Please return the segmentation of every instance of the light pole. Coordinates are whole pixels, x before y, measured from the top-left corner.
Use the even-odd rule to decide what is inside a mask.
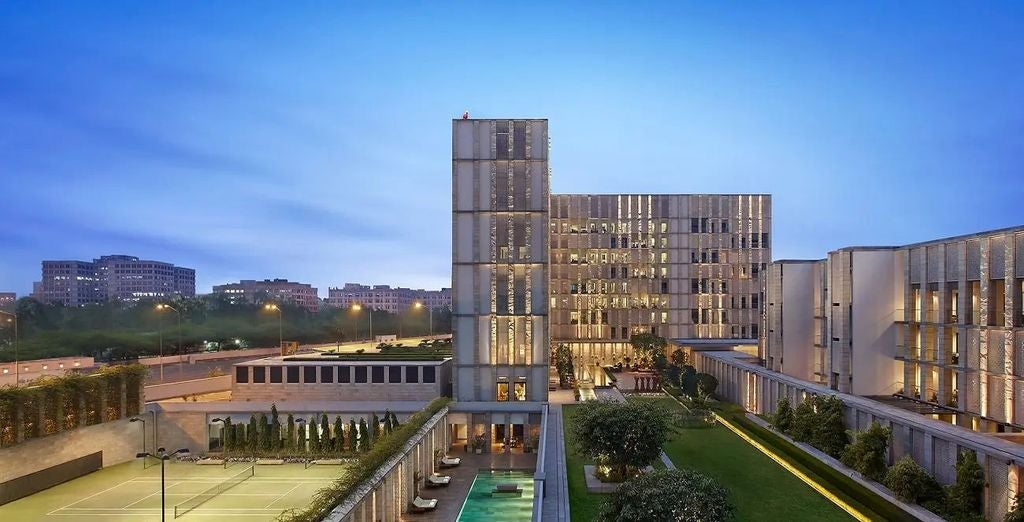
[[[429,336],[433,336],[432,329],[432,307],[427,306],[422,303],[418,301],[414,303],[414,308],[418,309],[426,307],[428,311],[429,321]]]
[[[372,329],[372,308],[367,307],[366,309],[369,320],[369,327],[368,335],[371,345],[373,340]],[[357,303],[352,305],[351,309],[356,312],[362,311],[363,306]]]
[[[264,305],[264,309],[270,311],[276,311],[278,315],[279,319],[279,348],[283,350],[283,314],[281,308],[277,304],[269,303]]]
[[[136,416],[129,419],[129,422],[142,422],[142,451],[145,452],[146,448],[146,431],[145,424],[146,426],[146,421],[138,416]]]
[[[177,317],[178,333],[179,378],[183,378],[183,370],[181,356],[183,351],[181,319],[181,314],[178,309],[170,305],[161,303],[157,305],[156,309],[159,311],[165,310],[170,310],[175,312]],[[161,380],[163,379],[162,358],[161,360]],[[161,336],[161,356],[162,354],[162,334]]]
[[[176,455],[190,452],[187,448],[179,449],[169,454],[162,447],[157,449],[157,453],[155,454],[144,452],[137,453],[136,457],[139,458],[151,457],[159,459],[161,462],[161,521],[165,520],[166,511],[165,502],[165,461],[170,459]]]
[[[18,315],[15,313],[0,311],[0,314],[8,316],[7,323],[13,323],[15,358],[15,386],[20,386],[20,370],[18,328]]]

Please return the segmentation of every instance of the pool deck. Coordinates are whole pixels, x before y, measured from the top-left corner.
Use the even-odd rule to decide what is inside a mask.
[[[421,498],[438,498],[438,507],[432,512],[421,514],[404,513],[401,520],[411,522],[452,522],[456,520],[478,471],[482,469],[536,469],[536,454],[510,453],[491,453],[478,455],[465,452],[463,445],[454,448],[450,455],[462,459],[461,465],[457,467],[438,471],[438,473],[450,475],[453,479],[448,487],[419,490]]]

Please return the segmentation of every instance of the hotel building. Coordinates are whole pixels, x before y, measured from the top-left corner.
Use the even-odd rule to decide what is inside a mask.
[[[673,340],[684,347],[754,345],[759,335],[762,302],[762,274],[771,258],[771,196],[764,194],[727,195],[649,194],[595,195],[551,195],[550,241],[551,245],[551,334],[553,344],[565,343],[588,365],[614,364],[631,353],[630,335],[647,332]]]
[[[811,261],[778,261],[769,266],[766,288],[768,302],[766,335],[762,339],[762,355],[768,368],[843,392],[861,395],[899,395],[969,414],[958,416],[958,422],[980,430],[1024,429],[1024,317],[1021,294],[1024,289],[1024,226],[895,247],[852,247],[831,252],[826,259]]]
[[[547,401],[550,345],[548,311],[549,180],[547,119],[492,120],[462,119],[453,121],[453,380],[454,404],[449,418],[455,440],[485,435],[492,443],[511,436],[522,440],[526,430],[539,430],[543,402]]]

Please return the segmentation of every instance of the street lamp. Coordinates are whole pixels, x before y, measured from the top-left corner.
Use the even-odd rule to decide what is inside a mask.
[[[369,329],[368,334],[369,340],[372,344],[373,339],[372,330],[372,308],[367,308],[367,313],[369,320]],[[357,303],[352,305],[351,310],[355,312],[360,312],[363,308],[363,305]]]
[[[129,422],[142,422],[142,449],[145,453],[146,445],[146,429],[145,427],[146,421],[138,416],[136,416],[129,419]]]
[[[213,418],[210,422],[221,423],[221,432],[220,436],[221,446],[221,450],[223,451],[227,450],[224,444],[225,436],[224,428],[226,425],[225,419],[219,418]]]
[[[166,511],[165,504],[165,461],[170,459],[178,454],[189,453],[189,449],[185,448],[180,449],[168,454],[163,447],[157,449],[157,453],[155,454],[144,452],[137,453],[136,458],[140,458],[151,457],[159,459],[161,463],[161,521],[165,520]]]
[[[269,303],[264,305],[264,309],[270,311],[276,311],[278,315],[279,319],[279,348],[283,349],[283,314],[281,308],[277,304]]]
[[[13,323],[14,337],[15,361],[15,386],[20,385],[20,366],[18,346],[19,345],[18,332],[18,315],[15,313],[0,311],[0,314],[8,316],[7,323]]]
[[[179,368],[179,377],[183,379],[183,368],[181,364],[181,354],[183,350],[181,319],[181,314],[178,309],[170,305],[161,303],[156,306],[156,311],[170,310],[175,312],[177,317],[178,333]],[[161,373],[161,382],[163,379],[163,361],[161,357],[160,369]],[[161,355],[162,357],[162,332],[160,337],[161,341]]]
[[[429,319],[429,336],[433,336],[432,323],[432,307],[426,306],[421,302],[418,301],[413,304],[414,308],[419,309],[426,307],[428,311]]]

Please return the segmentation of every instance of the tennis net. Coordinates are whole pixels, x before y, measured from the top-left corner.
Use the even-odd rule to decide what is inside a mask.
[[[174,519],[183,516],[214,497],[221,494],[251,477],[254,476],[254,466],[250,466],[242,471],[181,503],[174,506]]]

